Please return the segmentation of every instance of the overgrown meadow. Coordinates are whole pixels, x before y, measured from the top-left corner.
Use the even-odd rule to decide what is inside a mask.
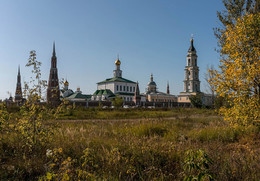
[[[0,180],[193,180],[258,180],[260,176],[259,170],[260,166],[259,159],[260,151],[259,136],[259,127],[255,126],[243,127],[230,127],[214,110],[198,109],[130,109],[112,110],[78,108],[65,106],[61,107],[58,113],[54,110],[46,108],[42,108],[38,105],[30,110],[2,108],[1,116],[0,169]],[[36,112],[27,115],[31,110]]]

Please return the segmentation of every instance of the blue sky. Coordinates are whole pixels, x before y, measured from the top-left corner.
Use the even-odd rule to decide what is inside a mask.
[[[41,67],[43,79],[48,80],[53,41],[55,40],[58,65],[59,78],[67,78],[70,84],[70,88],[74,90],[79,86],[85,94],[92,94],[96,89],[96,83],[113,76],[114,63],[119,53],[124,78],[139,82],[141,92],[144,92],[152,72],[160,92],[165,92],[167,81],[169,81],[171,94],[177,94],[183,90],[184,68],[186,64],[187,51],[190,45],[191,34],[194,34],[194,43],[198,56],[198,64],[200,68],[201,89],[206,90],[203,78],[207,65],[211,64],[218,66],[219,56],[215,49],[218,45],[212,29],[218,25],[216,11],[223,9],[222,1],[218,0],[184,0],[180,1],[174,0],[74,0],[0,0],[0,96],[0,100],[8,97],[8,90],[14,96],[16,84],[17,68],[20,63],[21,67],[22,81],[28,81],[31,76],[30,70],[24,66],[28,60],[30,50],[36,50],[38,61],[43,62]]]

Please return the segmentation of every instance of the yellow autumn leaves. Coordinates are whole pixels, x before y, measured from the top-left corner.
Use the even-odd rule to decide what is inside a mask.
[[[255,14],[246,14],[242,17],[236,20],[235,25],[228,25],[226,31],[222,33],[226,40],[221,52],[220,71],[212,71],[211,74],[216,76],[208,82],[216,87],[216,93],[220,96],[226,98],[226,104],[220,109],[220,113],[224,115],[226,120],[230,122],[233,125],[242,125],[247,126],[247,125],[259,123],[260,115],[260,63],[259,59],[260,55],[260,13]]]

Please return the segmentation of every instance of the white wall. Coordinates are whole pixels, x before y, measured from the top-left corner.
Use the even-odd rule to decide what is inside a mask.
[[[111,83],[107,83],[99,84],[98,86],[98,90],[105,89],[110,89],[114,94],[114,84],[112,81]]]

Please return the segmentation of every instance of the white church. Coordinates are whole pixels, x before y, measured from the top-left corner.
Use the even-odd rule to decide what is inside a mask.
[[[134,99],[135,91],[137,84],[136,82],[126,79],[122,77],[122,71],[120,68],[121,62],[118,57],[118,59],[115,62],[115,69],[113,72],[113,78],[109,78],[103,81],[97,83],[97,89],[93,95],[92,94],[91,100],[96,101],[105,101],[115,97],[116,95],[121,97],[125,100],[123,101],[133,101]]]

